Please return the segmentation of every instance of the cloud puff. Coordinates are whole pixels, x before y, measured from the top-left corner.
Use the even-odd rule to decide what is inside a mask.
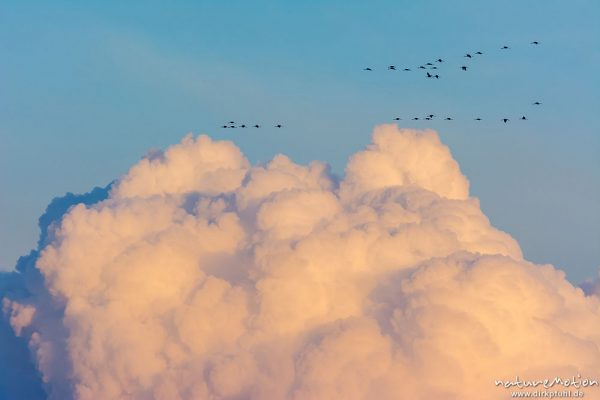
[[[139,196],[166,195],[173,195],[191,192],[202,192],[208,194],[217,194],[227,191],[232,191],[239,186],[248,168],[249,164],[239,149],[233,143],[222,141],[217,142],[213,141],[207,136],[201,136],[195,140],[189,135],[183,139],[181,143],[173,146],[163,153],[159,153],[144,159],[134,166],[112,191],[112,197],[116,199]]]
[[[403,130],[401,135],[397,135],[393,126],[389,125],[384,125],[376,128],[373,134],[372,143],[364,150],[352,156],[346,170],[346,175],[341,187],[341,195],[360,194],[370,190],[396,186],[415,186],[435,193],[444,198],[465,200],[468,196],[469,182],[461,173],[458,164],[452,157],[448,148],[441,143],[436,133],[430,130],[420,132],[408,130]]]
[[[549,265],[540,266],[524,261],[517,242],[491,225],[475,198],[469,197],[468,182],[448,150],[433,131],[398,130],[394,125],[376,127],[371,145],[350,158],[344,178],[338,181],[321,162],[298,166],[281,154],[265,165],[251,166],[234,143],[188,136],[165,152],[143,159],[111,186],[109,195],[95,203],[73,205],[53,228],[30,269],[41,272],[43,285],[33,285],[26,296],[4,298],[4,309],[16,333],[28,341],[51,398],[105,399],[371,399],[452,399],[507,398],[506,389],[494,387],[494,379],[510,379],[516,375],[533,379],[576,374],[592,376],[600,370],[600,300],[567,283],[563,273]]]

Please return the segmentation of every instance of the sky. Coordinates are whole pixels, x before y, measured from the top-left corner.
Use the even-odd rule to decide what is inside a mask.
[[[265,162],[280,152],[303,164],[314,159],[329,161],[334,172],[342,176],[348,157],[367,143],[374,126],[402,116],[401,128],[435,128],[458,162],[483,210],[494,225],[518,239],[527,260],[558,266],[573,283],[595,276],[600,259],[600,79],[597,73],[600,66],[600,4],[595,1],[488,1],[274,2],[144,2],[143,6],[129,2],[20,1],[0,4],[0,239],[0,269],[11,270],[19,257],[34,248],[39,234],[37,220],[51,200],[68,192],[83,193],[118,178],[151,149],[165,148],[190,132],[235,141],[251,162]],[[414,67],[439,58],[446,60],[438,80],[427,80]],[[228,120],[262,124],[261,130],[219,129]],[[459,71],[465,53],[479,50],[485,54],[469,62],[469,72]],[[432,121],[406,121],[412,117],[433,113],[439,117]],[[390,64],[414,68],[412,72],[386,71]],[[507,125],[499,122],[505,115],[512,119]],[[448,114],[454,121],[439,120]],[[271,128],[281,122],[285,129]],[[516,120],[526,114],[528,121]]]

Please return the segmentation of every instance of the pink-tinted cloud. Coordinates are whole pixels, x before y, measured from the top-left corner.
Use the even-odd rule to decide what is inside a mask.
[[[571,285],[559,269],[527,263],[514,239],[492,226],[480,209],[478,200],[469,196],[467,179],[434,131],[418,132],[385,125],[375,128],[372,144],[350,158],[344,178],[337,183],[324,163],[297,165],[281,154],[263,166],[251,166],[234,143],[188,137],[162,154],[140,161],[114,185],[108,198],[91,206],[75,205],[56,227],[36,263],[46,282],[27,299],[3,301],[15,332],[27,338],[52,397],[71,396],[80,399],[375,399],[507,399],[508,390],[494,386],[494,379],[510,379],[517,375],[534,380],[576,374],[594,377],[600,369],[600,300]],[[600,396],[600,388],[590,388],[585,397]]]

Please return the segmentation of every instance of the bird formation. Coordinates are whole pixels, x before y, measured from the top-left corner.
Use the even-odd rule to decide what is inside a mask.
[[[407,119],[414,121],[424,120],[429,121],[434,119],[437,117],[433,114],[428,114],[421,117],[413,117]],[[501,122],[506,123],[510,122],[510,118],[504,117],[499,119]],[[517,119],[520,120],[525,121],[529,119],[524,115],[523,115]],[[448,116],[441,120],[448,121],[452,121],[455,119]],[[476,117],[472,119],[475,121],[483,121],[482,117]],[[395,121],[399,121],[404,120],[400,117],[396,117],[392,119]],[[536,106],[541,105],[541,102],[537,101],[531,104]]]
[[[420,65],[415,69],[430,70],[436,70],[445,62],[441,57],[432,62],[428,62]],[[463,58],[470,60],[477,56],[481,56],[485,53],[479,50],[474,52],[468,52],[463,55]],[[437,73],[433,73],[429,71],[424,71],[426,79],[440,79],[440,75]],[[409,119],[415,121],[424,120],[432,120],[436,117],[431,114],[421,117],[413,117]],[[468,65],[460,65],[460,70],[464,71],[468,71],[469,67]],[[395,65],[388,65],[387,70],[396,71],[397,69]],[[511,120],[505,117],[500,119],[500,121],[506,124]],[[509,50],[510,46],[502,45],[499,50]],[[531,41],[530,45],[536,46],[541,43],[538,41]],[[444,117],[443,121],[453,121],[453,117]],[[527,120],[527,116],[524,115],[517,119],[524,121]],[[364,71],[373,71],[373,67],[365,67]],[[531,104],[537,106],[541,105],[541,102],[537,101]],[[402,69],[404,71],[412,71],[412,69],[407,67]],[[477,117],[472,120],[481,121],[484,119]],[[395,117],[394,120],[399,121],[403,119],[399,117]]]
[[[437,70],[441,65],[445,61],[441,58],[439,58],[433,62],[429,62],[422,64],[414,69],[433,70]],[[472,59],[476,56],[480,56],[484,54],[482,51],[477,51],[472,53],[467,53],[462,57],[468,59]],[[437,74],[433,74],[429,72],[426,72],[425,77],[439,79],[441,75]],[[399,70],[396,65],[389,65],[386,70],[395,71]],[[403,71],[408,72],[414,70],[409,67],[405,67],[400,69]],[[374,68],[369,66],[362,69],[365,71],[374,71]],[[463,71],[467,71],[469,66],[465,65],[461,65],[460,68]],[[505,45],[501,47],[500,46],[500,50],[508,50],[511,48]],[[533,41],[529,44],[535,46],[541,43],[538,41]]]
[[[447,64],[441,57],[433,61],[424,63],[414,68],[415,70],[424,70],[426,79],[441,79],[440,73],[428,71],[430,70],[439,70],[441,66]],[[220,127],[224,129],[245,128],[252,128],[257,129],[263,127],[257,123],[253,125],[242,124],[238,124],[234,121],[230,121]],[[470,60],[485,54],[479,50],[474,52],[468,52],[463,55],[464,59]],[[408,119],[415,121],[424,120],[429,121],[436,118],[435,114],[430,114],[420,117],[413,117]],[[398,71],[397,65],[389,65],[386,70],[393,71]],[[460,70],[464,71],[468,71],[469,65],[460,65]],[[499,119],[501,122],[506,123],[510,122],[510,118],[504,117]],[[400,69],[405,72],[412,72],[413,68],[405,67]],[[371,73],[375,69],[369,66],[362,69]],[[272,126],[279,129],[284,127],[280,122]],[[442,119],[445,121],[453,121],[454,118],[447,116]],[[501,50],[509,50],[510,46],[504,45],[499,48]],[[531,41],[530,45],[536,46],[541,43],[538,41]],[[528,119],[524,114],[517,119],[524,121]],[[473,121],[483,121],[482,117],[474,117]],[[536,101],[531,104],[537,106],[541,105],[541,102]],[[395,116],[394,121],[399,121],[403,119]]]
[[[250,125],[242,124],[236,124],[235,121],[230,121],[225,124],[224,124],[220,127],[224,129],[245,128],[253,128],[257,129],[263,127],[259,124]],[[280,123],[277,124],[272,127],[279,128],[283,128],[283,125]]]

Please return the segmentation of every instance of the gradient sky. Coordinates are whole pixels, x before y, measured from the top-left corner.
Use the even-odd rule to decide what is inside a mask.
[[[600,3],[596,1],[543,1],[475,1],[285,2],[145,2],[143,7],[130,2],[1,2],[0,13],[0,269],[11,270],[18,256],[33,248],[38,237],[37,220],[51,199],[67,192],[84,193],[121,175],[150,148],[163,148],[180,140],[187,132],[234,140],[252,161],[266,161],[279,151],[302,163],[316,158],[330,162],[335,173],[342,174],[347,157],[367,143],[373,126],[399,116],[405,119],[430,113],[453,117],[455,121],[403,121],[402,127],[437,129],[471,182],[471,190],[494,225],[506,231],[519,241],[527,258],[538,263],[551,263],[565,271],[574,283],[595,275],[600,263],[600,65]],[[441,57],[446,61],[439,80],[426,80],[421,72],[385,71],[387,64],[412,67]],[[282,122],[286,129],[224,130],[218,127],[229,119],[267,125]],[[484,51],[484,55],[471,62],[468,73],[459,70],[465,52]],[[513,120],[507,125],[499,122],[505,115]],[[362,71],[366,65],[377,69],[371,73]],[[544,104],[536,108],[530,104],[537,99]],[[505,44],[512,47],[509,51],[498,50]],[[516,121],[524,113],[530,120]],[[528,44],[539,39],[539,47]]]

